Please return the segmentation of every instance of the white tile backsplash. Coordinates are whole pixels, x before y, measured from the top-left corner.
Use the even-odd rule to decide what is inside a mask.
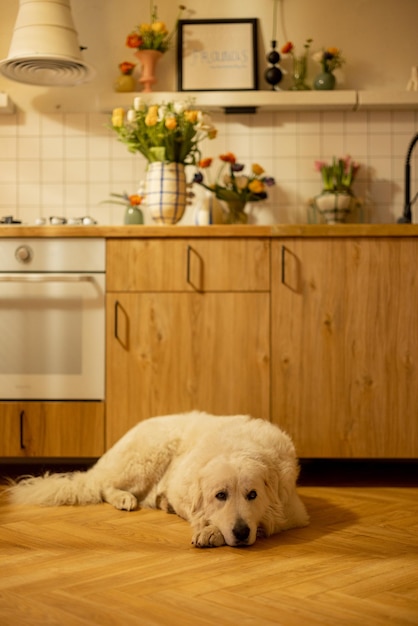
[[[418,128],[418,113],[413,111],[323,112],[261,112],[254,115],[213,115],[219,137],[202,145],[202,155],[216,157],[223,152],[232,151],[249,168],[252,162],[259,162],[276,180],[277,186],[271,189],[268,201],[253,210],[254,219],[260,223],[279,222],[290,223],[307,221],[307,201],[322,190],[320,178],[314,167],[314,161],[349,154],[362,165],[353,189],[367,201],[366,214],[370,222],[394,222],[403,212],[405,159],[408,146]],[[77,216],[90,214],[102,224],[123,224],[123,207],[101,204],[111,193],[136,192],[145,175],[146,162],[141,155],[131,155],[108,127],[110,117],[101,113],[47,114],[21,111],[15,115],[0,116],[0,215],[12,215],[28,223],[34,223],[37,217],[53,215]],[[418,191],[418,147],[413,154],[412,166],[411,197]],[[183,223],[193,223],[193,208],[188,208]]]

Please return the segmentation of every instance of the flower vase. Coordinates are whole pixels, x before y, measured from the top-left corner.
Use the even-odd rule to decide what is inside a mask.
[[[332,72],[328,70],[324,70],[324,71],[317,75],[314,81],[314,90],[331,90],[335,89],[336,79]]]
[[[224,224],[224,212],[220,202],[212,192],[205,191],[204,195],[197,203],[194,216],[194,221],[196,225],[201,225]]]
[[[293,64],[293,72],[292,77],[293,83],[290,89],[293,90],[302,90],[302,91],[312,89],[306,84],[307,68],[307,55],[303,55],[299,57],[294,57]]]
[[[248,224],[248,216],[245,210],[246,202],[238,199],[234,200],[225,201],[227,205],[228,209],[228,213],[226,214],[225,221],[226,224]]]
[[[142,65],[142,73],[139,82],[143,87],[142,91],[148,93],[152,92],[152,86],[157,80],[155,77],[155,69],[158,62],[163,55],[163,53],[157,50],[149,49],[143,50],[136,50],[135,55]]]
[[[158,162],[149,163],[146,175],[146,203],[153,221],[159,224],[175,224],[182,218],[185,211],[187,201],[186,182],[184,164],[173,162]]]
[[[125,211],[124,220],[124,225],[134,224],[138,224],[140,225],[144,223],[142,210],[135,206],[128,206]]]
[[[338,192],[324,191],[313,199],[313,208],[320,213],[327,224],[331,224],[344,223],[353,206],[355,200],[353,196],[345,192]]]
[[[127,74],[121,73],[118,77],[115,82],[114,88],[116,92],[124,93],[125,92],[134,92],[136,84],[135,85],[135,80],[132,74]]]

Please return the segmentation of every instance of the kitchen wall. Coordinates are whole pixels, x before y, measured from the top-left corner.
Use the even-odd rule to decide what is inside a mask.
[[[113,192],[135,192],[144,176],[145,162],[141,156],[130,154],[107,127],[109,115],[101,111],[100,96],[112,91],[119,61],[133,60],[131,51],[124,46],[126,34],[138,23],[149,20],[149,1],[125,0],[122,4],[111,0],[72,0],[72,10],[81,44],[88,46],[83,57],[97,68],[97,76],[92,83],[73,88],[46,88],[24,85],[0,77],[0,90],[8,93],[16,105],[16,114],[0,116],[0,216],[12,214],[27,223],[33,223],[37,217],[54,215],[75,216],[90,214],[103,224],[123,223],[123,207],[99,204]],[[314,160],[349,154],[362,165],[354,189],[365,202],[365,221],[386,223],[395,221],[402,214],[404,187],[404,163],[409,142],[418,129],[418,111],[384,111],[262,112],[252,115],[213,115],[219,137],[202,148],[205,156],[215,156],[224,151],[232,151],[244,163],[259,162],[278,181],[267,202],[254,207],[252,220],[260,223],[281,222],[286,223],[307,222],[307,201],[321,190],[320,179],[313,166]],[[307,36],[314,39],[312,51],[331,45],[341,47],[347,63],[338,73],[338,89],[404,90],[410,75],[411,66],[418,64],[416,25],[418,21],[418,2],[412,0],[333,0],[278,0],[277,37],[281,46],[289,38],[300,51]],[[203,18],[232,17],[255,17],[259,18],[260,56],[260,88],[269,88],[262,79],[271,38],[273,1],[195,0],[184,13],[184,17]],[[6,58],[18,8],[17,0],[0,0],[0,58]],[[158,70],[158,90],[168,91],[176,90],[175,49],[164,56]],[[160,17],[170,25],[176,21],[177,5],[168,0],[161,0],[158,4]],[[418,189],[418,148],[412,159],[412,196]],[[313,78],[319,67],[310,60],[309,77]],[[193,206],[182,221],[193,222]],[[418,208],[414,213],[414,221],[418,223]],[[289,85],[287,76],[281,85]]]

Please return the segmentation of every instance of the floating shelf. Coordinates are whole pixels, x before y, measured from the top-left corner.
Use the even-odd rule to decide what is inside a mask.
[[[404,91],[368,91],[338,90],[330,91],[263,91],[259,90],[251,91],[170,92],[161,92],[145,93],[139,92],[103,94],[100,98],[99,107],[102,112],[110,113],[116,107],[130,108],[136,96],[141,96],[147,104],[165,102],[175,99],[183,102],[192,99],[197,107],[212,111],[243,113],[262,111],[308,111],[345,110],[349,111],[381,109],[392,110],[411,110],[418,109],[418,92]]]
[[[358,103],[358,109],[363,109],[374,110],[378,109],[385,110],[411,110],[418,109],[418,91],[368,91],[357,91]]]
[[[0,92],[0,114],[11,114],[15,112],[15,106],[14,104],[6,93],[2,92]]]

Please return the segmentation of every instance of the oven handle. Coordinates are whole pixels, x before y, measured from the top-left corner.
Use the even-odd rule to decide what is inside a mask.
[[[94,282],[95,277],[91,275],[79,275],[57,276],[52,276],[45,274],[20,274],[12,276],[8,275],[4,276],[0,275],[0,282],[40,282],[38,283],[51,282],[74,283],[81,282]]]

